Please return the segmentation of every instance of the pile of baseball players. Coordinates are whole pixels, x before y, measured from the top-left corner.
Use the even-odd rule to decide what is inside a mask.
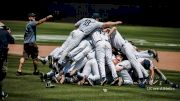
[[[63,44],[55,49],[46,57],[38,57],[43,64],[49,64],[50,70],[48,73],[41,73],[40,79],[46,82],[46,87],[53,87],[55,86],[51,83],[52,81],[59,84],[70,83],[76,83],[79,85],[92,85],[90,86],[107,84],[120,86],[123,85],[131,85],[136,84],[140,87],[144,89],[146,85],[152,85],[156,83],[155,77],[155,73],[158,75],[160,80],[173,87],[178,87],[180,86],[169,81],[163,74],[153,63],[154,58],[158,63],[159,59],[156,51],[151,49],[149,50],[141,51],[136,48],[133,43],[123,38],[120,33],[115,26],[122,24],[122,21],[110,22],[112,21],[104,22],[100,22],[100,17],[99,13],[93,13],[92,18],[84,18],[78,21],[75,25],[76,29],[70,32],[70,34]]]

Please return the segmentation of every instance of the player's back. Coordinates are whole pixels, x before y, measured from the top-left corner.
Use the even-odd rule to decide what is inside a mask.
[[[83,18],[83,19],[77,22],[76,24],[80,25],[79,26],[79,30],[83,31],[86,35],[90,34],[91,33],[97,28],[98,28],[102,27],[103,23],[95,20],[96,19],[90,18]]]

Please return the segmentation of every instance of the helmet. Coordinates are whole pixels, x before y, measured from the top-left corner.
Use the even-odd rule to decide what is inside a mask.
[[[151,69],[150,68],[150,61],[146,59],[142,62],[142,66],[147,70]]]
[[[97,18],[101,19],[99,18],[101,18],[99,13],[93,13],[92,18],[96,19]]]

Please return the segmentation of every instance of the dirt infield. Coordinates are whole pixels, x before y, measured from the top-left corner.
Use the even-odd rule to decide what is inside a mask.
[[[172,52],[158,51],[160,60],[158,63],[154,61],[154,62],[156,65],[157,66],[161,69],[167,70],[180,71],[180,52]],[[51,51],[57,47],[58,46],[48,46],[38,45],[39,49],[39,55],[42,56],[47,56]],[[11,54],[22,55],[23,47],[24,46],[16,44],[14,45],[9,45],[9,54]]]

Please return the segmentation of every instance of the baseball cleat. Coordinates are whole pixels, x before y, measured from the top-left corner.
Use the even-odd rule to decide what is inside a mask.
[[[40,76],[41,82],[45,82],[44,75],[44,73],[40,73]]]
[[[35,71],[34,70],[33,75],[39,75],[41,73],[39,71]]]
[[[88,78],[87,79],[88,83],[92,86],[94,86],[94,83],[92,79]]]
[[[157,84],[159,80],[155,80],[153,83],[153,85]]]
[[[46,84],[46,88],[54,88],[56,86],[52,84],[51,81],[48,81]]]
[[[116,85],[118,83],[119,79],[117,76],[112,83],[109,85]]]
[[[3,90],[1,94],[0,97],[1,95],[1,100],[5,100],[8,96],[9,95],[5,92]]]
[[[179,84],[176,84],[174,83],[170,86],[173,88],[179,88]]]
[[[101,81],[101,86],[105,86],[104,85],[107,81],[105,77],[103,77]]]
[[[147,80],[145,79],[141,81],[140,81],[138,85],[140,88],[145,88],[146,86],[146,84]]]
[[[147,86],[145,84],[141,83],[137,85],[141,88],[145,88]]]
[[[38,56],[38,58],[43,65],[45,65],[47,63],[45,59],[45,58]]]
[[[16,75],[19,76],[23,75],[23,73],[18,71],[17,70]]]

